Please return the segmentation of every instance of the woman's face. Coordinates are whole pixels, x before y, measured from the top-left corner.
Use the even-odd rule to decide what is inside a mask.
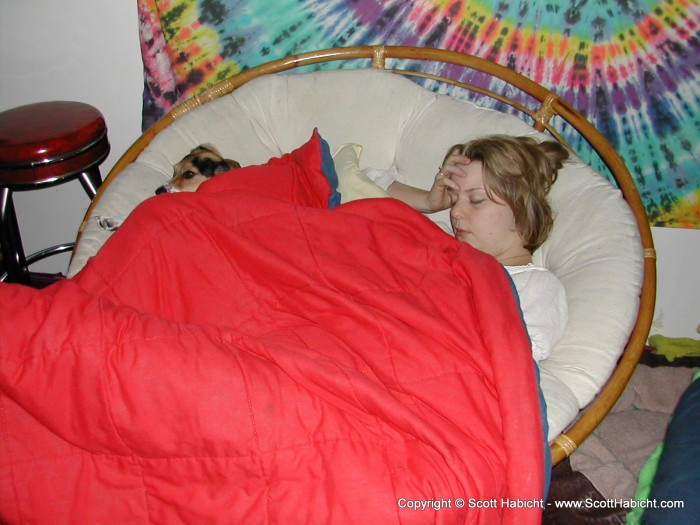
[[[450,212],[450,217],[455,236],[459,240],[467,243],[479,250],[489,254],[500,260],[520,255],[524,253],[523,240],[517,231],[513,213],[507,204],[494,195],[495,202],[489,198],[483,185],[482,165],[481,161],[473,161],[464,167],[465,177],[453,176],[452,180],[459,186],[459,190],[450,190],[452,205]]]

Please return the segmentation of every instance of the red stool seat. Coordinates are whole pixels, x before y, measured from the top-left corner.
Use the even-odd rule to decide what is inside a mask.
[[[110,151],[105,121],[102,115],[96,108],[84,103],[68,101],[55,101],[36,103],[15,108],[0,113],[0,241],[2,245],[3,261],[7,271],[6,281],[32,284],[27,266],[37,260],[73,248],[70,242],[47,249],[25,258],[12,200],[12,191],[24,191],[61,183],[78,178],[90,198],[94,197],[101,182],[99,167]]]
[[[32,185],[74,175],[102,161],[109,152],[106,124],[102,115],[95,107],[79,102],[57,101],[55,102],[43,102],[19,107],[0,113],[0,184],[14,186],[26,184]]]

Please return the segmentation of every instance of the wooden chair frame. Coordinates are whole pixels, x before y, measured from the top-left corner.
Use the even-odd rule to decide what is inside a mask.
[[[644,277],[640,295],[640,304],[636,322],[627,344],[612,375],[596,397],[584,410],[572,426],[557,437],[551,445],[553,463],[556,464],[572,453],[606,416],[626,386],[639,361],[648,336],[653,317],[656,289],[656,257],[649,222],[635,183],[624,163],[606,138],[578,111],[552,91],[508,68],[482,58],[458,52],[439,49],[399,46],[358,46],[343,48],[334,48],[290,56],[251,68],[220,82],[176,107],[152,126],[128,149],[111,170],[88,209],[78,234],[78,240],[104,190],[125,167],[134,161],[157,134],[187,112],[231,92],[255,78],[301,67],[331,62],[358,59],[369,60],[372,67],[408,76],[420,77],[450,84],[487,96],[509,105],[530,117],[536,130],[549,132],[559,142],[566,143],[550,122],[553,116],[559,116],[584,137],[606,165],[635,216],[644,252]],[[529,108],[501,94],[450,78],[412,70],[391,69],[386,64],[391,59],[433,61],[455,65],[488,74],[525,93],[538,103],[537,107]]]

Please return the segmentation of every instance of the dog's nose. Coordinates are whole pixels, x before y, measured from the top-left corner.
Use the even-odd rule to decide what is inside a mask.
[[[158,187],[155,191],[155,193],[156,195],[167,192],[167,189],[165,185]]]

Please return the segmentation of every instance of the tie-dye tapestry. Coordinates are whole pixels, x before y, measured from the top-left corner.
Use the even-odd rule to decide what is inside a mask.
[[[179,102],[240,70],[292,54],[331,47],[374,44],[426,46],[463,51],[501,63],[555,91],[590,119],[617,149],[636,179],[652,225],[700,228],[700,0],[454,0],[152,0],[138,0],[140,33],[145,75],[143,122],[144,130]],[[595,165],[586,144],[571,142],[578,154]]]

